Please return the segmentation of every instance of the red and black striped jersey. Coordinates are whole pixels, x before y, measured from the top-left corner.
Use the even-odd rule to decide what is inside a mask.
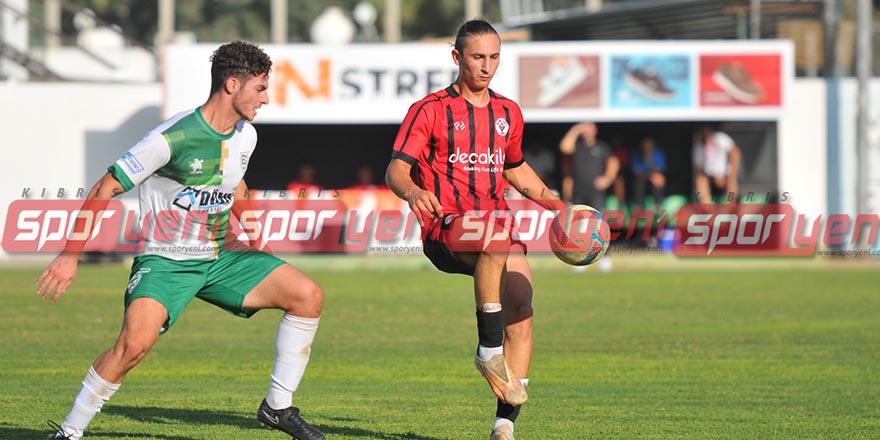
[[[485,107],[475,107],[460,95],[452,86],[431,94],[411,106],[401,126],[395,141],[392,157],[413,165],[413,179],[421,188],[433,192],[443,207],[445,213],[508,210],[504,195],[505,184],[502,174],[505,169],[515,168],[523,163],[522,144],[523,119],[520,107],[513,101],[490,90],[490,101]]]

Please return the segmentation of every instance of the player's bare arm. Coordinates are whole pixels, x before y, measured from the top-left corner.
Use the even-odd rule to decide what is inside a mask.
[[[386,182],[390,189],[400,198],[407,201],[411,210],[415,213],[420,226],[424,226],[424,217],[433,220],[439,218],[442,214],[443,209],[439,201],[434,194],[421,188],[416,185],[411,176],[411,165],[400,159],[392,159],[387,168],[386,173]]]
[[[565,203],[557,197],[527,163],[523,163],[515,168],[506,169],[503,174],[504,177],[513,187],[527,198],[537,203],[546,209],[551,210],[561,210],[565,208]]]
[[[254,201],[251,196],[251,193],[244,180],[241,180],[233,192],[234,194],[234,202],[231,208],[231,212],[234,217],[239,220],[239,224],[243,223],[241,220],[244,213],[250,211],[255,211],[257,208]],[[262,242],[262,225],[256,224],[254,229],[245,231],[248,235],[251,245],[257,249],[266,252],[271,252],[266,243]],[[227,235],[227,240],[236,240],[234,234]]]
[[[84,240],[68,240],[64,250],[59,256],[55,258],[36,280],[38,294],[45,300],[50,296],[53,303],[63,294],[76,278],[78,261],[92,231],[88,230]],[[92,211],[95,218],[100,218],[101,212],[105,210],[110,199],[115,196],[125,192],[123,187],[110,173],[106,173],[91,189],[83,204],[82,211]],[[91,224],[91,228],[95,227],[95,223]]]

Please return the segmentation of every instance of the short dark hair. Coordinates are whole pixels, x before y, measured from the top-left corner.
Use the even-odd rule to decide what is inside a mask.
[[[463,53],[466,38],[474,36],[487,34],[499,35],[492,25],[483,19],[474,19],[468,21],[461,25],[457,32],[454,47],[459,53]]]
[[[223,84],[228,78],[235,77],[246,82],[246,75],[259,76],[270,73],[272,62],[268,55],[259,47],[253,43],[242,41],[234,41],[223,45],[216,49],[210,58],[212,63],[211,72],[212,79],[210,91],[212,94],[221,88]]]

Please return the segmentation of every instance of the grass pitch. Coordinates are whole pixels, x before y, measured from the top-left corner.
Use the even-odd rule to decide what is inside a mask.
[[[535,271],[535,350],[528,401],[517,424],[517,439],[880,439],[880,272],[876,269],[813,265],[760,268],[756,270],[723,270],[720,266],[572,273],[553,265]],[[326,307],[305,378],[294,400],[308,420],[322,429],[330,439],[434,440],[487,439],[494,416],[494,397],[471,363],[476,339],[470,278],[417,270],[308,270],[326,291]],[[133,373],[91,425],[86,438],[123,439],[285,439],[282,433],[260,429],[254,413],[266,390],[273,359],[273,342],[280,311],[263,311],[248,321],[196,300]],[[78,281],[57,304],[42,303],[32,285],[41,268],[0,270],[0,342],[0,440],[45,439],[47,419],[62,420],[92,359],[112,344],[120,326],[128,265],[81,266]]]

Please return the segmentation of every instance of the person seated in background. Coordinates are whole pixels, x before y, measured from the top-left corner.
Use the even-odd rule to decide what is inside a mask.
[[[665,174],[666,168],[666,159],[664,151],[657,144],[652,136],[643,137],[638,149],[632,154],[630,167],[633,177],[633,194],[635,203],[638,209],[645,209],[645,194],[649,187],[654,200],[654,209],[657,210],[664,200],[666,180]]]
[[[695,137],[693,152],[695,198],[701,203],[711,203],[712,198],[720,195],[729,201],[738,194],[738,173],[741,156],[741,151],[732,138],[728,135],[709,126],[703,126],[698,131]]]
[[[316,183],[316,167],[312,164],[307,162],[301,164],[298,169],[297,178],[289,183],[287,187],[287,191],[290,197],[302,199],[313,198],[318,198],[321,194],[324,188]]]
[[[349,189],[371,190],[378,189],[384,189],[388,187],[382,182],[376,182],[374,176],[374,171],[372,167],[366,164],[361,164],[355,171],[355,175],[357,180]]]

